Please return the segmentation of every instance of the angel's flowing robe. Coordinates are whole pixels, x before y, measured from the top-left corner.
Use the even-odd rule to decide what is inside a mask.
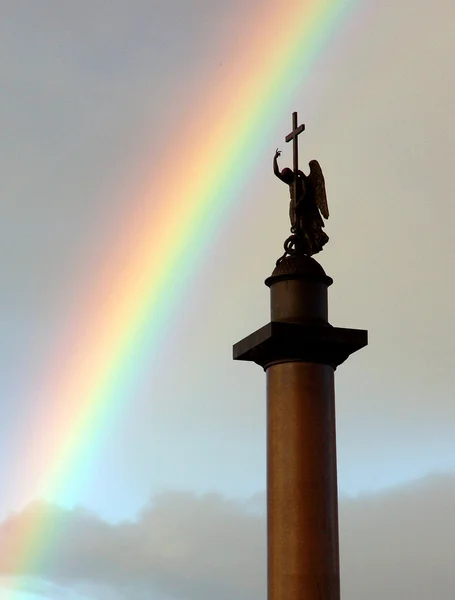
[[[320,252],[329,239],[325,232],[323,231],[324,223],[316,203],[314,190],[312,189],[310,179],[299,170],[297,182],[297,200],[294,199],[294,187],[293,183],[288,183],[290,191],[290,218],[293,233],[303,235],[305,239],[307,247],[307,253],[310,255]]]

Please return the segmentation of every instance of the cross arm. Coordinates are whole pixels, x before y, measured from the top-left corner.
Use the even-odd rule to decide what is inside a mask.
[[[288,142],[292,141],[295,138],[301,133],[305,130],[305,126],[306,125],[302,124],[286,136],[285,141]]]

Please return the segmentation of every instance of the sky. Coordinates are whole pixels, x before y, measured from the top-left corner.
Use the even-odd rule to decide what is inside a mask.
[[[0,0],[0,60],[3,93],[0,97],[0,455],[0,600],[160,600],[259,599],[265,595],[265,375],[255,364],[232,362],[232,345],[269,321],[269,295],[263,280],[270,275],[288,232],[288,190],[272,173],[274,149],[282,149],[281,166],[291,165],[291,148],[284,143],[294,109],[307,127],[300,141],[301,165],[316,157],[325,175],[330,215],[325,228],[331,240],[317,258],[335,282],[329,289],[329,320],[335,326],[369,329],[369,345],[336,370],[336,389],[342,590],[344,598],[444,600],[454,595],[455,411],[454,243],[453,108],[455,104],[454,35],[455,6],[451,0],[310,1],[307,7],[322,9],[317,42],[304,42],[312,31],[290,27],[288,51],[283,30],[296,0],[40,0]],[[117,339],[114,309],[123,293],[149,285],[160,297],[146,304],[144,320],[127,319],[135,348],[113,365],[108,399],[85,423],[80,416],[91,382],[82,365],[98,363]],[[269,94],[244,107],[241,100],[261,74],[270,84]],[[190,236],[187,208],[196,207],[199,182],[207,184],[205,208],[193,222]],[[232,137],[215,136],[220,121]]]

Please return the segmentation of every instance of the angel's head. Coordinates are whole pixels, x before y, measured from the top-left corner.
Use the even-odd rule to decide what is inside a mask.
[[[294,178],[294,174],[292,170],[290,168],[286,167],[287,168],[282,169],[281,174],[282,180],[289,184],[293,183]]]

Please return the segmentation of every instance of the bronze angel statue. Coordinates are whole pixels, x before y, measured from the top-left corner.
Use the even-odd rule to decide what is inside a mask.
[[[290,192],[290,215],[292,238],[295,247],[299,241],[304,253],[310,256],[321,251],[329,238],[323,230],[324,226],[324,219],[328,219],[329,215],[323,174],[319,163],[315,160],[309,161],[310,173],[307,177],[301,170],[297,170],[297,178],[295,182],[293,169],[285,168],[280,171],[277,160],[282,152],[277,149],[275,154],[273,163],[275,175],[289,186]]]

